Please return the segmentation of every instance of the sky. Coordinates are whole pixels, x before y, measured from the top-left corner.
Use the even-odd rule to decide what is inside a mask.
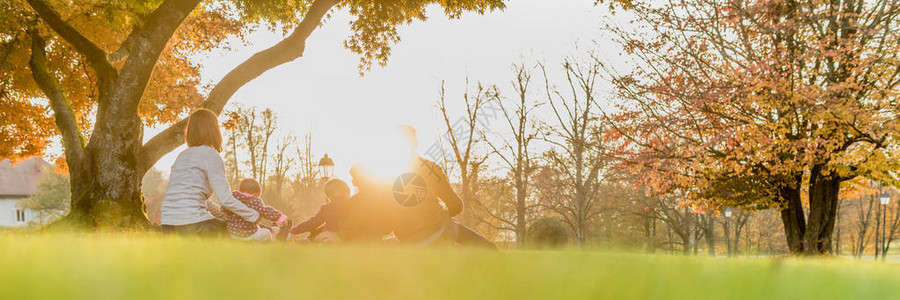
[[[346,11],[338,11],[309,37],[303,57],[271,70],[241,88],[231,99],[231,103],[272,109],[279,115],[281,130],[301,136],[312,131],[314,153],[319,156],[326,151],[336,164],[335,174],[346,179],[350,163],[358,159],[365,150],[366,133],[400,124],[410,124],[418,130],[420,152],[438,140],[444,129],[437,106],[441,81],[445,80],[452,121],[461,116],[462,96],[467,76],[472,83],[479,81],[507,88],[514,77],[510,68],[513,63],[540,59],[555,67],[565,56],[581,54],[586,49],[614,52],[616,48],[607,41],[596,39],[602,35],[600,29],[604,18],[614,18],[605,5],[593,6],[593,0],[546,1],[542,0],[518,0],[508,2],[506,10],[481,14],[467,13],[459,19],[448,19],[437,6],[428,8],[428,21],[417,21],[399,30],[401,41],[392,47],[392,54],[385,68],[377,66],[361,78],[358,67],[359,57],[343,47],[342,43],[350,34],[348,22],[352,19]],[[234,67],[255,53],[277,43],[283,35],[262,30],[248,35],[246,45],[234,44],[231,50],[220,50],[198,57],[203,82],[214,84]],[[167,173],[181,147],[161,159],[154,167]],[[160,128],[151,128],[144,133],[147,139],[157,132]],[[551,78],[559,68],[550,67]]]

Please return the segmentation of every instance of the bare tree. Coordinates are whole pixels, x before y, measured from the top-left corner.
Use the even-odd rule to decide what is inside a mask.
[[[461,191],[460,195],[465,204],[473,200],[473,184],[477,179],[479,167],[483,165],[488,156],[476,154],[476,145],[484,140],[483,127],[484,110],[487,103],[491,101],[496,101],[499,97],[499,92],[496,86],[486,86],[479,82],[474,93],[469,92],[469,81],[467,77],[463,101],[465,108],[465,116],[454,121],[451,120],[446,101],[446,93],[445,84],[442,80],[438,105],[447,131],[446,135],[454,164],[459,169],[461,182]]]
[[[258,174],[262,186],[265,187],[268,182],[268,172],[269,168],[268,164],[269,160],[269,144],[272,137],[278,127],[278,121],[277,117],[269,107],[261,112],[262,117],[260,129],[262,136],[262,143],[259,150],[261,151],[259,164],[257,168],[259,173]]]
[[[297,176],[298,179],[313,180],[318,177],[317,162],[312,151],[312,133],[310,132],[303,137],[303,141],[297,148],[297,160],[300,166]]]
[[[293,183],[294,200],[301,214],[299,217],[305,217],[310,215],[316,211],[318,207],[325,201],[319,172],[317,168],[318,161],[312,150],[313,140],[312,132],[308,132],[303,138],[301,143],[299,143],[296,149],[298,169]]]
[[[683,254],[696,254],[697,244],[703,233],[703,230],[700,225],[700,218],[701,214],[696,213],[691,208],[678,206],[679,196],[671,195],[659,199],[659,210],[660,218],[666,225],[668,232],[678,237],[679,241],[675,241],[670,237],[669,242],[674,244],[676,243],[682,245],[681,250]]]
[[[638,190],[633,193],[632,201],[636,208],[633,212],[634,216],[639,220],[639,224],[643,237],[644,250],[651,253],[655,252],[657,245],[658,221],[661,220],[659,210],[661,205],[659,201],[654,197],[647,196],[644,190]]]
[[[890,246],[893,241],[895,237],[895,234],[900,226],[900,203],[897,203],[896,198],[895,201],[891,201],[893,206],[892,213],[887,221],[888,227],[889,228],[886,233],[886,243],[884,247],[884,253],[886,253],[890,250]]]
[[[267,189],[269,196],[267,200],[271,199],[275,202],[281,203],[282,211],[286,213],[295,209],[295,202],[289,200],[284,198],[284,193],[285,183],[289,181],[288,173],[291,169],[296,158],[290,156],[288,151],[291,147],[295,147],[296,138],[293,134],[289,134],[281,138],[276,146],[271,156],[271,160],[273,164],[271,176],[269,176],[269,185]]]
[[[875,205],[876,200],[874,195],[869,195],[867,196],[863,196],[853,202],[855,203],[854,207],[857,213],[856,228],[856,234],[854,235],[855,245],[854,249],[856,258],[861,258],[864,253],[867,243],[867,235],[872,222],[873,209]]]
[[[715,216],[713,211],[707,211],[705,214],[699,215],[701,227],[700,228],[703,232],[704,237],[707,244],[708,254],[711,258],[716,255],[715,230]]]
[[[599,199],[600,186],[602,172],[607,165],[607,160],[603,153],[602,128],[593,109],[596,103],[596,83],[599,78],[600,64],[595,61],[584,64],[568,57],[562,65],[566,75],[565,93],[550,85],[546,70],[543,64],[539,64],[544,76],[546,95],[557,123],[550,127],[550,136],[544,139],[549,143],[556,146],[556,151],[549,151],[546,156],[553,167],[562,171],[572,191],[568,198],[543,203],[550,209],[560,214],[571,227],[579,247],[583,246],[588,234],[591,222],[599,213],[596,203]]]
[[[229,183],[232,185],[236,185],[241,175],[240,168],[240,164],[237,157],[238,153],[238,143],[239,138],[237,134],[238,126],[241,120],[240,114],[236,111],[230,111],[225,114],[227,117],[223,124],[223,128],[228,132],[227,140],[227,144],[225,148],[225,154],[226,160],[224,161],[226,168],[229,172]]]
[[[534,110],[540,106],[528,100],[528,91],[532,76],[531,69],[524,64],[517,64],[512,67],[516,77],[511,83],[517,97],[511,102],[502,97],[498,103],[509,130],[508,136],[498,142],[487,140],[493,154],[500,158],[501,162],[508,171],[515,190],[514,206],[515,214],[510,218],[499,217],[498,213],[490,213],[496,218],[514,228],[517,246],[522,247],[525,242],[526,227],[529,221],[529,211],[539,204],[529,202],[529,178],[534,170],[531,152],[532,141],[539,137],[540,131],[534,116]]]
[[[261,112],[257,112],[256,108],[252,107],[248,109],[239,106],[234,112],[238,114],[240,121],[236,127],[240,141],[240,145],[244,147],[249,157],[248,163],[251,172],[251,176],[259,181],[264,188],[267,181],[267,170],[269,143],[277,128],[277,116],[268,108]]]
[[[733,239],[731,242],[732,256],[736,256],[740,253],[739,248],[740,243],[742,234],[745,231],[747,223],[752,214],[752,211],[742,210],[736,210],[734,214],[733,230]],[[730,242],[726,240],[726,243]]]
[[[461,221],[471,224],[474,229],[485,237],[495,242],[508,243],[513,243],[517,238],[515,235],[515,229],[512,222],[515,218],[515,210],[514,203],[510,200],[515,198],[515,189],[507,177],[493,176],[478,179],[477,188],[473,189],[474,204],[462,214]],[[469,222],[470,219],[474,221]]]

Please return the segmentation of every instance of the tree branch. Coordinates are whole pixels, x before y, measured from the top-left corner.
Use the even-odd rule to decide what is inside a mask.
[[[105,76],[114,75],[116,71],[109,61],[106,52],[79,32],[64,20],[61,17],[55,10],[42,0],[26,0],[29,4],[43,21],[79,52],[85,56],[100,76]]]
[[[123,43],[120,49],[115,52],[112,58],[118,61],[128,54],[118,79],[119,87],[114,92],[127,94],[120,99],[128,99],[122,106],[123,111],[129,112],[136,111],[152,72],[168,42],[175,31],[183,22],[188,15],[196,8],[201,0],[166,0],[155,9],[143,22],[141,27],[132,31]],[[128,53],[122,53],[123,47]]]
[[[49,72],[46,66],[45,49],[45,40],[38,34],[32,31],[32,54],[29,63],[32,75],[35,81],[39,87],[48,98],[55,117],[55,121],[58,128],[62,135],[67,163],[71,166],[81,163],[83,155],[84,141],[76,120],[75,115],[58,82]]]
[[[234,93],[244,85],[270,69],[298,58],[303,54],[306,40],[312,32],[319,24],[329,10],[340,2],[340,0],[316,0],[310,7],[305,17],[289,36],[277,44],[252,56],[227,74],[211,91],[207,99],[201,106],[218,113],[222,110]],[[162,156],[178,147],[184,142],[183,137],[186,120],[185,118],[156,135],[145,144],[142,151],[142,166],[145,170],[151,166]]]
[[[143,20],[142,26],[133,30],[117,50],[109,54],[109,60],[115,62],[123,60],[129,56],[131,49],[143,43],[149,43],[156,47],[164,47],[165,44],[183,20],[199,3],[199,1],[193,0],[169,0],[160,5]]]

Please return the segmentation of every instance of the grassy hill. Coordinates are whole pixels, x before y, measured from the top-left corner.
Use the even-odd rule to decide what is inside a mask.
[[[444,249],[400,247],[327,247],[292,244],[250,244],[225,240],[210,240],[170,237],[145,234],[67,234],[37,235],[7,233],[0,236],[0,298],[11,299],[60,298],[177,299],[217,298],[234,299],[461,299],[847,299],[900,299],[900,270],[894,266],[835,258],[811,260],[789,259],[732,259],[578,251],[489,251],[452,248]]]

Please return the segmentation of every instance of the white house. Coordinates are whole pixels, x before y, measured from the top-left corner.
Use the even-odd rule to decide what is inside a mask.
[[[47,172],[52,170],[52,166],[41,158],[37,157],[33,157],[13,165],[9,160],[0,161],[0,227],[4,227],[23,226],[34,220],[35,214],[30,210],[17,207],[16,203],[20,200],[28,197],[36,193],[38,180],[42,172]]]

